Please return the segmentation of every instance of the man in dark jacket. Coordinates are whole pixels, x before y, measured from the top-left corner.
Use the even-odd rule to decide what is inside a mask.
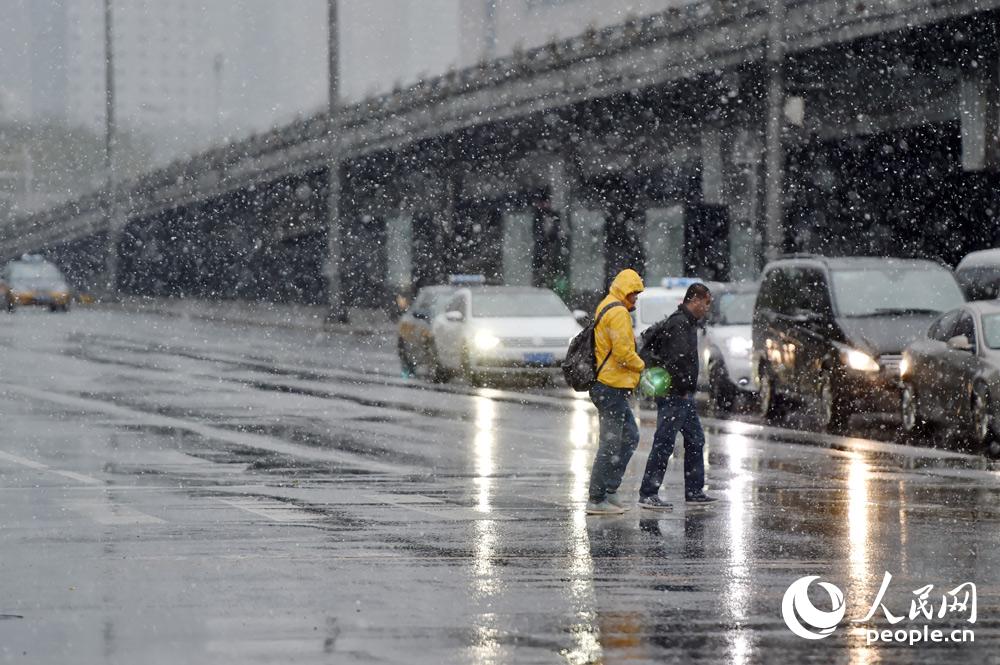
[[[672,315],[655,325],[643,335],[642,357],[647,364],[663,367],[671,374],[671,386],[666,397],[657,398],[657,427],[640,490],[639,505],[650,510],[670,510],[670,504],[661,500],[658,495],[678,431],[683,435],[684,443],[685,500],[689,504],[706,504],[717,500],[704,494],[704,434],[697,411],[694,395],[697,388],[698,368],[698,324],[709,311],[713,295],[703,283],[694,283],[688,289],[682,303]]]

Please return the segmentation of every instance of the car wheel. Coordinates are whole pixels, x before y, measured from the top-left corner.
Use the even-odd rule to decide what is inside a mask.
[[[399,339],[397,345],[397,351],[401,367],[404,372],[411,375],[415,373],[415,365],[413,359],[408,351],[406,343],[401,339]]]
[[[978,386],[972,391],[970,410],[971,421],[970,424],[970,432],[973,445],[978,448],[983,446],[989,436],[991,428],[991,420],[989,412],[989,402],[988,395],[983,387]]]
[[[471,386],[478,387],[481,385],[482,381],[481,376],[472,369],[472,365],[468,349],[464,349],[461,358],[461,375]]]
[[[710,403],[714,411],[718,413],[726,413],[732,410],[735,396],[733,388],[728,384],[728,379],[725,375],[725,370],[717,365],[710,368],[709,381],[709,391]]]
[[[761,417],[770,422],[778,419],[781,415],[778,406],[778,400],[776,393],[773,376],[765,366],[762,366],[759,372],[760,388],[758,396],[758,404]]]
[[[1000,438],[995,433],[991,432],[988,436],[982,447],[983,454],[988,458],[993,460],[1000,459]]]
[[[831,370],[826,370],[820,380],[819,395],[819,419],[822,430],[832,434],[842,434],[846,431],[850,414],[844,405],[840,396],[838,395]]]
[[[915,390],[913,386],[909,384],[905,384],[902,390],[900,400],[901,426],[905,435],[910,436],[918,436],[922,434],[926,427],[926,422],[921,419],[919,412],[918,398]]]
[[[429,341],[425,356],[428,360],[427,375],[432,382],[437,383],[446,383],[452,379],[452,372],[442,366],[434,343]]]

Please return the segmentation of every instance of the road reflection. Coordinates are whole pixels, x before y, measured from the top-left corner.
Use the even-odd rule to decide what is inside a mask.
[[[748,458],[749,439],[741,433],[731,433],[723,436],[722,445],[728,457],[728,470],[730,474],[730,483],[727,491],[729,532],[728,552],[729,556],[729,573],[726,580],[725,607],[736,628],[729,637],[730,662],[736,665],[743,665],[748,662],[751,654],[751,644],[747,630],[743,628],[750,616],[751,574],[749,563],[749,543],[752,526],[752,504],[751,487],[753,476],[750,470],[745,468]]]
[[[493,475],[495,467],[496,419],[496,402],[487,395],[479,395],[474,398],[475,410],[475,433],[474,437],[475,481],[478,491],[477,511],[485,513],[491,512],[491,497],[493,489]]]
[[[481,513],[492,513],[493,476],[496,466],[495,454],[496,438],[496,403],[491,397],[488,390],[484,390],[474,398],[475,416],[475,431],[473,441],[475,482],[477,489],[477,499],[476,510]],[[496,554],[499,538],[497,522],[491,518],[473,521],[474,537],[472,578],[474,601],[488,607],[501,588],[496,569]],[[475,620],[472,652],[474,663],[491,663],[497,661],[501,650],[499,639],[500,631],[495,612],[484,612],[478,614]]]
[[[847,518],[848,548],[847,556],[850,592],[846,595],[850,598],[868,599],[872,597],[875,589],[872,583],[871,557],[870,544],[875,540],[870,532],[872,525],[870,512],[874,507],[871,501],[871,468],[864,455],[860,452],[850,451],[847,472]],[[864,631],[862,627],[854,625],[850,629],[850,650],[849,661],[850,665],[873,665],[881,661],[878,651],[865,645]],[[876,573],[879,583],[882,576],[880,571]]]
[[[569,489],[569,500],[573,506],[569,525],[570,535],[570,600],[572,604],[575,620],[569,629],[575,645],[562,655],[570,665],[600,662],[603,656],[599,630],[597,626],[597,603],[593,583],[594,567],[585,511],[589,482],[590,462],[598,431],[596,412],[588,408],[589,402],[574,399],[570,423],[569,439],[571,446],[571,481]]]

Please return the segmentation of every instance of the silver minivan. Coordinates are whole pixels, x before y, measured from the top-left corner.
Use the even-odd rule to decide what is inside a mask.
[[[955,275],[968,300],[990,300],[1000,298],[1000,248],[972,252],[963,258],[955,270]]]

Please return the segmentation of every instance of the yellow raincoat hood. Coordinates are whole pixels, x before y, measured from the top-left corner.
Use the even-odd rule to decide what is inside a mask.
[[[610,296],[616,300],[623,301],[627,295],[644,291],[644,285],[642,279],[636,271],[631,269],[624,269],[613,279],[609,292]]]
[[[598,381],[610,387],[632,389],[638,384],[639,376],[645,365],[636,352],[634,333],[630,315],[625,307],[614,307],[605,314],[595,330],[595,359],[598,367],[608,358],[598,376]],[[595,314],[600,312],[608,304],[616,301],[624,303],[625,296],[645,290],[642,280],[637,272],[631,269],[625,269],[618,274],[613,281],[608,295],[600,304]]]

